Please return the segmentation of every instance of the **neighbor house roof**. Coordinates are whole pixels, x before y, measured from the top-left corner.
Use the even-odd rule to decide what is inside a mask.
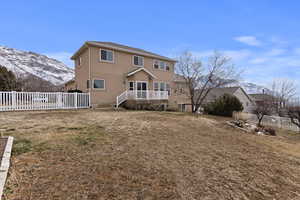
[[[213,101],[219,97],[225,94],[235,95],[233,94],[239,89],[243,90],[242,91],[245,95],[251,102],[253,101],[250,97],[244,90],[242,87],[225,87],[223,88],[215,88],[210,91],[205,99],[205,102],[209,102]]]
[[[142,67],[140,68],[138,68],[132,71],[127,74],[127,77],[131,76],[137,73],[138,72],[143,71],[148,74],[152,77],[156,79],[158,78],[148,70]]]
[[[185,78],[184,77],[184,76],[178,74],[174,74],[173,77],[173,81],[176,82],[186,82]]]
[[[260,93],[261,94],[249,94],[249,95],[253,100],[258,101],[269,100],[274,98],[272,95]]]
[[[168,61],[172,62],[176,62],[176,60],[163,56],[147,51],[142,49],[131,47],[124,45],[111,42],[90,41],[88,41],[84,43],[84,44],[71,58],[71,59],[75,59],[81,52],[89,46],[94,46],[98,47],[107,48],[111,49],[125,52],[139,55],[146,56],[159,59]]]

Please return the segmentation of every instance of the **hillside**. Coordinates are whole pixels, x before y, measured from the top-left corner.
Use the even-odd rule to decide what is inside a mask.
[[[49,82],[55,86],[60,85],[68,81],[74,77],[74,70],[66,66],[66,65],[59,61],[37,53],[24,51],[2,46],[0,46],[0,65],[4,66],[8,69],[12,71],[18,76],[25,77],[30,76],[34,76],[38,78]]]
[[[214,199],[229,200],[296,200],[300,190],[300,138],[296,134],[277,131],[278,136],[260,136],[242,132],[225,124],[224,118],[209,116],[194,116],[185,113],[167,112],[150,112],[134,111],[126,112],[95,109],[91,110],[38,112],[0,113],[0,125],[4,134],[14,136],[12,163],[5,191],[5,199],[14,200],[76,199],[89,200],[107,199],[112,200],[210,200]]]

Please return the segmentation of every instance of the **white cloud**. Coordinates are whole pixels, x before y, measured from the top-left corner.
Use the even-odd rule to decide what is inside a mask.
[[[235,37],[234,40],[235,40],[248,45],[251,46],[260,46],[263,44],[254,36],[238,36],[240,37]]]
[[[296,48],[295,47],[294,52],[296,55],[300,55],[300,48]]]
[[[234,61],[240,61],[245,59],[251,56],[251,51],[250,51],[246,49],[243,49],[239,50],[232,50],[216,51],[219,52],[230,58]],[[209,57],[213,55],[215,51],[213,50],[209,50],[205,51],[192,51],[192,54],[197,57],[201,59],[204,59]]]
[[[198,51],[192,51],[192,54],[197,57],[201,59],[202,58],[206,58],[213,55],[214,53],[214,51],[212,50],[208,50],[206,51],[202,51],[196,52]]]
[[[232,58],[233,61],[241,61],[245,59],[250,57],[252,53],[251,52],[251,51],[244,49],[240,50],[227,50],[220,52],[223,53],[227,56],[231,58]]]
[[[275,48],[271,49],[269,52],[265,53],[269,56],[277,56],[281,55],[286,52],[286,49],[278,48]]]
[[[74,64],[72,60],[71,61],[71,56],[74,54],[67,52],[55,52],[51,53],[43,53],[50,58],[53,58],[57,60],[62,62],[68,66],[73,68]]]
[[[285,40],[281,38],[276,36],[272,36],[271,38],[270,36],[270,40],[273,44],[279,46],[277,45],[281,46],[284,46],[288,44],[288,41]]]
[[[262,58],[264,57],[260,58],[255,58],[249,61],[249,63],[254,64],[261,64],[266,62],[267,60],[268,62],[268,58]]]

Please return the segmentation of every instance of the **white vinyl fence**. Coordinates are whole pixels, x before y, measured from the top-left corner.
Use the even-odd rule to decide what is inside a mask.
[[[90,108],[90,97],[89,93],[72,93],[50,92],[14,92],[16,91],[8,92],[4,92],[0,91],[0,111],[8,111],[31,110],[40,110],[63,109],[69,109]]]
[[[290,118],[275,116],[269,116],[265,115],[262,121],[262,125],[266,126],[270,126],[284,129],[289,130],[296,131],[300,131],[298,127],[294,124],[291,122]],[[233,116],[236,119],[240,119],[247,120],[251,121],[255,123],[258,123],[257,115],[248,113],[240,112],[235,112],[234,111]]]

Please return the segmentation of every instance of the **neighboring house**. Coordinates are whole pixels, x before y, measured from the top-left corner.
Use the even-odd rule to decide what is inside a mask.
[[[204,103],[209,103],[214,101],[219,97],[225,94],[229,94],[234,96],[237,97],[242,104],[244,108],[243,112],[251,112],[254,106],[254,103],[250,96],[245,92],[243,88],[239,87],[227,87],[223,88],[215,88],[210,91],[204,101]]]
[[[274,97],[271,95],[263,93],[259,94],[250,94],[248,95],[252,98],[256,105],[263,105],[265,103],[273,103],[274,101]]]
[[[77,89],[76,83],[74,79],[73,79],[69,81],[64,84],[64,89],[63,87],[64,92],[68,92],[68,91]]]
[[[249,94],[249,95],[253,100],[257,106],[262,106],[269,105],[273,107],[274,109],[273,113],[272,114],[274,115],[287,116],[287,110],[284,102],[280,103],[282,101],[276,97],[272,95],[264,93],[260,93],[262,94]]]
[[[188,89],[188,85],[187,85],[186,81],[183,76],[176,74],[174,74],[173,82],[174,82],[173,94],[174,96],[175,102],[178,106],[177,109],[182,112],[190,112],[192,111],[191,100]]]
[[[168,105],[170,107],[177,108],[178,104],[176,97],[173,93],[173,88],[175,87],[174,76],[174,66],[176,61],[170,58],[153,53],[140,49],[126,46],[110,42],[102,42],[88,41],[71,57],[75,62],[75,80],[76,88],[84,92],[90,92],[91,96],[91,102],[92,106],[105,105],[114,105],[119,106],[124,103],[131,101],[139,103],[158,104]]]

